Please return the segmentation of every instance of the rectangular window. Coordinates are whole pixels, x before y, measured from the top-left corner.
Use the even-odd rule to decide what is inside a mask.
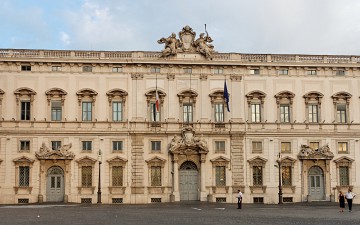
[[[278,72],[279,75],[288,75],[288,69],[279,69]]]
[[[347,120],[346,115],[346,104],[337,104],[337,122],[340,123],[346,123]]]
[[[251,75],[259,75],[260,73],[260,69],[250,69],[249,72]]]
[[[160,68],[158,67],[152,67],[150,70],[151,73],[160,73]]]
[[[193,118],[192,113],[193,115],[192,104],[190,103],[186,103],[188,104],[183,104],[184,121],[185,122],[193,122]]]
[[[113,166],[112,169],[112,186],[123,186],[123,167],[121,166]]]
[[[161,186],[161,166],[152,166],[151,169],[151,186]]]
[[[85,121],[92,121],[92,102],[82,102],[82,120]]]
[[[82,178],[82,187],[91,187],[92,185],[92,166],[82,166],[81,168],[82,172],[81,170],[82,174],[81,172]]]
[[[225,141],[215,141],[215,152],[218,153],[224,153],[225,151]]]
[[[213,70],[213,74],[223,74],[223,69],[221,68],[214,68]]]
[[[315,69],[309,69],[311,70],[307,70],[307,75],[317,75],[317,70]]]
[[[30,120],[30,101],[22,101],[21,104],[21,120]]]
[[[185,74],[192,74],[192,68],[184,68],[183,70]]]
[[[290,185],[288,186],[292,185],[292,179],[291,170],[291,166],[282,166],[282,185]]]
[[[151,151],[161,151],[161,141],[151,141]]]
[[[348,153],[348,143],[346,142],[338,142],[338,153]]]
[[[30,169],[29,166],[20,166],[19,169],[19,186],[22,187],[28,187],[29,185],[30,176],[29,178],[30,173]]]
[[[337,70],[336,73],[337,76],[344,76],[345,74],[345,70]]]
[[[215,104],[215,122],[224,122],[224,104],[222,103],[219,103]]]
[[[262,166],[253,166],[253,185],[258,186],[262,186],[263,184],[263,179],[262,170],[263,170]]]
[[[52,150],[60,150],[61,146],[61,141],[51,141]]]
[[[151,103],[150,104],[151,120],[153,122],[160,122],[160,107],[158,112],[157,110],[156,112],[156,104],[157,103],[153,102]],[[156,115],[156,120],[155,118]]]
[[[31,66],[29,65],[21,65],[21,71],[31,71]]]
[[[261,122],[261,117],[260,106],[262,105],[258,104],[251,104],[251,122]]]
[[[280,122],[285,123],[291,122],[290,121],[290,109],[289,105],[280,105]]]
[[[27,141],[20,141],[20,151],[30,151],[30,141],[26,140]]]
[[[311,105],[308,105],[309,115],[308,113],[309,118],[309,122],[312,123],[318,123],[318,105],[313,104],[309,104]]]
[[[82,141],[82,150],[85,151],[91,151],[92,149],[92,141]]]
[[[113,151],[122,151],[123,149],[123,141],[113,141],[112,143],[113,147]]]
[[[291,153],[291,142],[281,142],[281,152],[284,153]]]
[[[113,73],[118,73],[122,72],[122,67],[113,67],[112,70]]]
[[[315,150],[315,149],[319,149],[319,142],[310,142],[309,145],[309,147]]]
[[[345,166],[341,166],[340,165],[339,170],[340,186],[345,186],[349,185],[349,167]]]
[[[52,101],[51,104],[51,120],[54,121],[61,121],[62,117],[62,102],[60,101]]]
[[[262,142],[260,141],[252,141],[252,153],[262,153]]]
[[[217,187],[221,187],[226,186],[226,175],[225,166],[217,166],[215,167],[216,171],[216,185]]]
[[[62,69],[62,67],[60,66],[52,66],[52,71],[61,71]]]
[[[112,112],[113,117],[113,121],[122,121],[122,115],[123,107],[122,102],[113,102],[112,105],[113,114]]]
[[[84,66],[83,67],[83,72],[92,72],[92,66],[88,65]]]

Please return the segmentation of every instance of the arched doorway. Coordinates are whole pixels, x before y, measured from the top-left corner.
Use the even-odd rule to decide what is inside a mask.
[[[198,194],[199,190],[198,192],[199,187],[198,186],[199,182],[198,171],[197,167],[195,163],[190,161],[185,161],[180,167],[179,177],[180,195],[180,199],[181,201],[190,200],[199,200]]]
[[[64,201],[64,174],[63,170],[59,167],[58,166],[54,166],[54,167],[49,168],[47,175],[47,192],[46,197],[47,195],[46,201],[49,202],[60,202]]]
[[[318,166],[314,166],[310,168],[308,174],[308,179],[309,195],[310,195],[312,200],[324,200],[325,195],[323,194],[325,193],[324,188],[324,174],[322,169]]]

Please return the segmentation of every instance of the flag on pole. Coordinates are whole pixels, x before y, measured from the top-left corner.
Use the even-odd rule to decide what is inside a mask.
[[[229,94],[227,88],[226,79],[224,82],[224,99],[226,103],[228,112],[230,112],[229,101]]]
[[[159,112],[159,96],[157,90],[156,91],[156,111]]]

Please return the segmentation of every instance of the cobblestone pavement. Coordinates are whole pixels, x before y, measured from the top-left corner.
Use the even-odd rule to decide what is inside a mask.
[[[10,205],[0,205],[0,225],[107,225],[113,225],[117,224],[126,225],[173,225],[177,224],[181,225],[192,224],[200,225],[204,224],[209,225],[237,224],[256,225],[304,225],[308,224],[321,225],[344,225],[348,224],[355,225],[360,225],[360,205],[354,205],[352,212],[345,211],[339,214],[338,204],[329,202],[313,203],[299,203],[279,205],[267,205],[245,204],[241,210],[237,209],[235,204],[194,202],[181,202],[179,203],[161,203],[141,205],[96,205],[74,204],[64,204],[52,205],[48,204]]]

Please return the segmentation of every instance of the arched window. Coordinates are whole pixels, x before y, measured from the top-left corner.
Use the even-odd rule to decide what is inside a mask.
[[[349,106],[352,95],[346,92],[338,92],[332,96],[333,100],[334,108],[334,121],[337,123],[349,123]]]
[[[291,92],[287,91],[282,91],[284,92],[280,92],[274,96],[276,99],[277,108],[278,120],[281,123],[288,123],[292,122],[293,118],[293,99],[295,96],[296,95]]]
[[[45,92],[46,96],[47,96],[48,106],[48,118],[51,118],[51,121],[62,121],[64,118],[64,107],[65,97],[67,94],[67,92],[59,88],[52,88]]]
[[[34,97],[36,93],[33,89],[23,87],[18,89],[14,91],[14,93],[16,97],[16,109],[19,120],[25,121],[29,121],[34,119],[33,114],[33,107]]]
[[[126,96],[129,94],[123,90],[119,89],[112,89],[106,93],[108,97],[109,105],[111,110],[110,111],[110,116],[111,120],[115,122],[119,122],[124,121],[126,117],[125,114],[126,110],[125,109]]]
[[[78,95],[79,113],[80,114],[79,116],[82,120],[83,121],[93,121],[94,119],[94,115],[93,115],[95,104],[97,93],[97,92],[91,89],[88,89],[86,88],[81,90],[76,93]]]
[[[180,115],[184,115],[180,118],[183,122],[189,122],[189,123],[193,122],[195,117],[195,113],[196,99],[198,95],[197,93],[191,90],[185,90],[187,91],[183,91],[178,94],[180,106]]]
[[[248,121],[255,123],[258,122],[263,122],[264,120],[264,100],[266,96],[266,94],[260,91],[253,91],[245,95],[246,96],[248,105]]]
[[[310,123],[319,123],[321,120],[321,101],[323,96],[321,93],[317,92],[313,91],[315,92],[310,92],[304,95],[303,97],[305,100],[306,120],[307,121]]]

